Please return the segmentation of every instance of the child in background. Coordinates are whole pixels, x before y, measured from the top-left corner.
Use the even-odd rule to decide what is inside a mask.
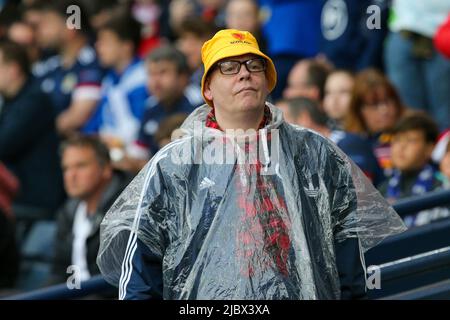
[[[438,170],[431,162],[431,155],[439,133],[436,123],[429,116],[422,112],[415,112],[409,114],[399,121],[393,131],[393,135],[391,144],[392,156],[393,172],[387,182],[381,185],[380,190],[391,203],[403,198],[422,195],[439,188],[442,184],[437,177]],[[423,211],[403,217],[405,224],[409,227],[423,225],[440,218],[439,213],[435,209]]]

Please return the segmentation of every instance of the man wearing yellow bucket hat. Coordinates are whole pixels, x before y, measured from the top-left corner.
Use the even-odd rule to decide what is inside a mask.
[[[275,86],[277,77],[275,67],[271,59],[259,50],[258,44],[252,33],[227,28],[216,33],[214,37],[205,43],[202,48],[202,60],[204,64],[204,74],[202,80],[202,94],[207,104],[212,107],[217,121],[223,129],[246,129],[251,128],[256,129],[263,118],[265,101],[269,93]]]
[[[119,287],[119,299],[322,299],[361,298],[365,296],[365,273],[363,253],[386,237],[404,230],[401,219],[375,189],[360,170],[333,144],[318,134],[284,122],[281,111],[265,100],[276,84],[276,72],[271,59],[259,50],[255,38],[248,32],[236,30],[222,30],[203,45],[202,54],[205,71],[202,81],[202,91],[206,104],[193,111],[180,128],[187,133],[183,138],[173,141],[155,154],[143,170],[115,202],[102,223],[101,242],[97,262],[105,280]],[[254,155],[254,150],[263,157],[241,162],[239,155]],[[225,150],[234,157],[222,159]],[[243,146],[234,139],[245,137]]]

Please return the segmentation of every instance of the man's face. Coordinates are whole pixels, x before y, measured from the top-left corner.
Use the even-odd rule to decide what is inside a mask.
[[[99,31],[97,35],[97,40],[95,45],[98,56],[101,63],[104,67],[113,67],[117,64],[123,50],[124,50],[125,42],[120,39],[115,33],[109,30],[105,29]]]
[[[226,10],[226,24],[228,28],[240,30],[244,30],[248,31],[252,33],[258,30],[258,9],[256,5],[253,1],[237,0],[233,0],[228,3]]]
[[[70,146],[64,151],[62,159],[62,165],[64,177],[64,183],[66,191],[70,197],[84,200],[96,192],[109,177],[111,170],[108,165],[102,166],[100,164],[96,158],[95,153],[90,147],[76,146]]]
[[[388,96],[384,95],[384,97],[377,99],[373,102],[368,103],[364,103],[361,109],[361,114],[364,122],[367,128],[370,133],[376,133],[383,132],[392,128],[395,124],[397,120],[398,114],[397,110],[395,106],[395,102]]]
[[[53,12],[47,11],[49,12],[43,12],[40,20],[39,21],[37,32],[37,42],[40,48],[47,49],[59,49],[64,41],[65,35],[68,29],[63,18],[57,14]]]
[[[184,33],[178,41],[177,46],[180,51],[186,56],[190,70],[194,71],[200,67],[202,62],[201,57],[201,49],[204,42],[208,39],[200,39],[195,35],[191,33]]]
[[[148,88],[152,95],[156,97],[159,101],[163,103],[172,101],[182,95],[183,92],[187,84],[187,75],[181,74],[178,71],[174,62],[162,60],[163,61],[151,62],[147,62],[148,82]]]
[[[347,114],[349,110],[353,85],[353,80],[348,74],[344,73],[334,73],[329,76],[326,82],[325,89],[325,94],[323,106],[326,113],[330,118],[340,121],[344,119]]]
[[[0,50],[0,94],[5,94],[5,93],[8,89],[10,83],[12,79],[12,72],[13,72],[12,68],[12,64],[4,61],[3,54]]]
[[[393,164],[395,168],[401,171],[408,171],[417,170],[421,168],[430,160],[434,145],[425,141],[424,133],[420,130],[411,130],[403,132],[395,134],[392,140],[391,149],[392,155],[391,155]]]
[[[223,75],[217,67],[213,69],[205,83],[204,94],[209,100],[213,101],[214,107],[222,111],[230,114],[238,112],[246,112],[264,108],[265,101],[269,92],[268,87],[268,83],[265,72],[249,72],[244,65],[241,65],[239,73],[231,75]],[[261,57],[251,54],[224,59],[220,61],[226,61],[230,60],[243,62],[252,59]]]
[[[317,90],[307,83],[308,77],[309,61],[301,61],[294,66],[290,72],[288,76],[287,82],[287,86],[283,93],[283,97],[288,99],[293,98],[302,97],[306,97],[314,100],[318,100],[318,95]]]

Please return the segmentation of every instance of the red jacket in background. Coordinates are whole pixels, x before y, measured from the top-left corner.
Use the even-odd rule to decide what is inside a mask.
[[[446,22],[438,28],[438,30],[435,35],[434,40],[435,47],[436,47],[438,51],[448,58],[450,58],[450,14],[447,18]]]

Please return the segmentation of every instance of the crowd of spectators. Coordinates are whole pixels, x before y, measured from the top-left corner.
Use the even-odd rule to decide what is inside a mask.
[[[414,0],[162,0],[12,0],[0,2],[0,289],[16,292],[30,286],[29,272],[39,272],[24,268],[27,246],[37,244],[29,239],[41,222],[51,222],[53,231],[37,240],[50,246],[51,258],[40,282],[30,283],[34,287],[67,281],[69,265],[76,265],[81,279],[85,280],[98,272],[95,260],[99,244],[99,225],[104,215],[120,192],[156,152],[170,141],[187,116],[196,108],[204,103],[200,88],[203,69],[200,50],[204,42],[221,29],[227,28],[250,31],[258,40],[263,51],[273,58],[278,74],[277,86],[270,96],[271,102],[282,110],[285,121],[314,130],[336,143],[361,169],[384,196],[392,203],[400,199],[450,187],[450,2]],[[403,217],[408,227],[412,228],[450,217],[449,208],[436,208]]]

